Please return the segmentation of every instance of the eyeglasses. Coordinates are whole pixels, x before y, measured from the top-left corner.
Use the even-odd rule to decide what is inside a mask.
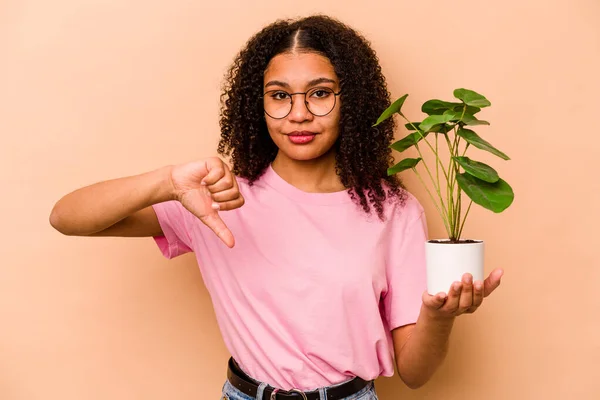
[[[271,90],[263,94],[263,98],[264,110],[266,114],[275,119],[283,119],[291,112],[293,104],[293,95],[303,95],[305,104],[309,112],[315,116],[324,116],[330,113],[334,108],[336,104],[336,98],[340,95],[341,91],[336,93],[332,89],[324,87],[317,87],[305,92],[288,93],[282,90]]]

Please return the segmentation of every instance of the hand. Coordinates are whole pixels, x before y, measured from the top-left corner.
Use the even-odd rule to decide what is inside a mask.
[[[490,295],[500,284],[501,278],[503,275],[503,270],[495,268],[484,282],[478,281],[472,283],[472,275],[467,273],[463,275],[461,282],[454,282],[451,287],[448,294],[442,292],[433,296],[425,292],[423,295],[423,303],[426,308],[433,316],[442,317],[453,318],[462,314],[475,312],[482,303],[484,298]]]
[[[171,178],[173,197],[180,202],[188,210],[196,216],[207,226],[229,247],[234,247],[234,236],[218,214],[218,210],[224,211],[231,210],[241,207],[244,203],[243,197],[239,191],[237,181],[227,165],[220,158],[212,157],[207,159],[174,166],[171,170]]]

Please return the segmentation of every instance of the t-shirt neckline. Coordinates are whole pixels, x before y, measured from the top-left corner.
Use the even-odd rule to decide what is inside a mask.
[[[264,182],[280,193],[293,200],[298,202],[312,204],[329,205],[345,203],[352,201],[347,189],[342,191],[326,193],[317,193],[304,191],[294,186],[286,181],[273,169],[271,164],[269,164],[261,179]]]

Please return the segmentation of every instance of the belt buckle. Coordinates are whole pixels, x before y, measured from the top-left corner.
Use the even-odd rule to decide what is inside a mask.
[[[302,391],[298,389],[294,388],[289,391],[289,392],[294,393],[299,393],[303,400],[308,400],[306,394]]]

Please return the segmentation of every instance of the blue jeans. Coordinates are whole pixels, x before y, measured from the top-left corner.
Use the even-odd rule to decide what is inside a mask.
[[[232,385],[227,380],[223,387],[221,400],[257,400],[240,391]],[[342,400],[378,400],[374,386],[372,382],[364,388],[348,397],[346,397]],[[321,400],[326,400],[326,394],[328,387],[319,389]],[[260,385],[258,394],[261,398],[262,390],[264,390],[264,385]],[[302,399],[299,395],[298,400]],[[258,400],[262,400],[260,397]],[[335,385],[331,387],[337,386]]]

